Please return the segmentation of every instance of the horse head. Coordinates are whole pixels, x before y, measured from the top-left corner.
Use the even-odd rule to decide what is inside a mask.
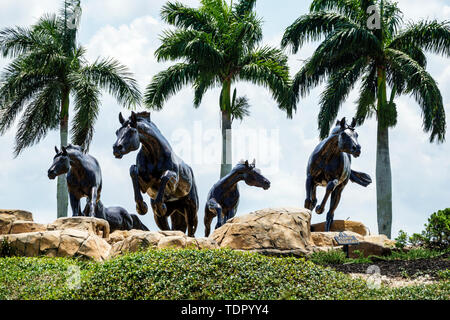
[[[266,190],[270,188],[270,181],[262,175],[260,169],[256,168],[256,161],[254,160],[250,165],[248,161],[241,161],[238,165],[238,170],[240,170],[243,177],[243,179],[247,185],[262,188]]]
[[[140,141],[139,134],[137,126],[138,116],[136,113],[132,112],[132,113],[128,120],[125,120],[122,115],[122,113],[119,114],[119,121],[121,126],[116,132],[117,140],[113,146],[113,154],[117,159],[121,159],[125,155],[131,152],[138,150],[140,146]]]
[[[56,146],[55,145],[55,150],[56,154],[53,160],[53,164],[52,165],[48,171],[48,175],[49,179],[53,180],[54,179],[58,176],[67,173],[70,169],[70,161],[69,156],[65,147],[63,146],[60,152]]]
[[[332,132],[339,135],[338,139],[338,147],[341,152],[344,152],[352,155],[356,158],[360,156],[361,152],[361,147],[358,141],[358,135],[355,130],[356,124],[356,120],[354,117],[351,124],[347,125],[345,117],[342,120],[337,122],[337,126]]]

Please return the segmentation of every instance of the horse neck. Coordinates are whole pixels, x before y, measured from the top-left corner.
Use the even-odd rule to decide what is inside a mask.
[[[319,158],[324,159],[326,163],[330,161],[335,157],[341,154],[338,144],[339,140],[339,134],[329,136],[324,142],[323,145],[318,154]]]
[[[222,181],[221,185],[226,188],[228,189],[232,189],[237,187],[238,182],[242,181],[244,179],[242,174],[238,171],[232,170],[230,173],[223,178],[222,177]]]
[[[152,159],[158,159],[161,155],[171,153],[171,148],[167,141],[162,137],[162,135],[149,125],[140,123],[138,125],[138,130],[141,144],[142,144],[144,152]]]
[[[68,155],[70,160],[70,168],[71,174],[75,176],[80,177],[83,175],[86,170],[83,159],[84,158],[84,154],[77,150],[72,150],[68,149],[67,152]]]

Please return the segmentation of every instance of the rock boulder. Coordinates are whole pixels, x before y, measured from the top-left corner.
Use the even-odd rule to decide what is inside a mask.
[[[310,224],[311,215],[310,210],[294,208],[280,208],[276,209],[266,209],[257,211],[228,220],[226,224],[215,230],[211,236],[217,243],[220,248],[229,248],[238,250],[253,251],[268,254],[272,254],[281,255],[285,254],[302,256],[313,251],[314,243],[311,237]]]
[[[349,231],[360,234],[360,235],[364,236],[368,235],[368,229],[363,223],[359,222],[344,220],[334,220],[330,230],[332,232],[336,232]],[[324,232],[325,230],[325,222],[321,223],[311,225],[311,231],[314,232]]]

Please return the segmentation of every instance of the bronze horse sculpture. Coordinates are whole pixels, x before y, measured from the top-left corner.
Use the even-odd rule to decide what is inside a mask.
[[[188,236],[194,237],[198,222],[197,213],[199,204],[197,190],[192,169],[175,154],[169,143],[154,123],[150,120],[150,113],[145,112],[139,113],[132,112],[131,116],[126,120],[119,113],[119,119],[121,126],[116,132],[117,140],[113,146],[113,154],[118,159],[131,152],[139,150],[136,159],[136,164],[129,167],[133,186],[137,212],[142,215],[148,213],[148,208],[142,197],[142,193],[147,193],[151,199],[151,204],[157,226],[162,230],[178,230],[184,232],[188,231]],[[169,228],[168,217],[171,218],[172,227]]]
[[[66,178],[69,191],[69,198],[73,216],[82,216],[80,204],[80,199],[86,197],[88,198],[85,212],[87,216],[94,217],[96,205],[100,198],[102,187],[102,179],[100,167],[98,161],[93,157],[84,153],[81,147],[70,145],[66,147],[62,147],[61,151],[55,146],[56,155],[53,160],[53,164],[48,171],[48,177],[53,180],[57,176],[68,173]]]
[[[204,219],[205,229],[205,236],[208,237],[210,233],[210,226],[213,218],[217,217],[217,222],[215,229],[220,227],[236,215],[240,196],[238,186],[238,181],[244,181],[247,185],[259,187],[265,190],[270,189],[270,181],[264,177],[256,166],[255,161],[251,164],[247,161],[242,161],[233,168],[231,172],[216,183],[209,192],[207,202],[205,206],[205,215]]]
[[[345,118],[337,122],[336,127],[332,130],[331,134],[316,147],[309,159],[307,170],[305,209],[313,210],[317,203],[316,192],[316,187],[321,186],[326,187],[326,192],[321,204],[316,207],[316,213],[323,214],[327,200],[331,196],[330,208],[327,214],[325,227],[325,231],[330,231],[334,217],[334,213],[340,201],[342,192],[349,180],[362,186],[367,187],[372,181],[370,176],[366,174],[351,170],[351,155],[356,158],[360,156],[361,152],[361,147],[357,140],[358,136],[355,130],[356,122],[354,118],[350,126],[346,124]]]
[[[73,217],[82,216],[94,217],[108,221],[110,228],[110,232],[117,230],[129,230],[134,229],[148,231],[147,227],[143,224],[136,215],[130,214],[123,208],[119,207],[111,207],[105,208],[100,200],[100,196],[102,187],[102,181],[101,170],[97,160],[90,155],[85,153],[81,147],[70,145],[64,148],[63,146],[60,152],[56,146],[55,148],[56,154],[51,167],[48,171],[48,178],[53,179],[62,174],[67,174],[67,182]],[[85,208],[81,213],[80,200],[84,197],[88,198]]]

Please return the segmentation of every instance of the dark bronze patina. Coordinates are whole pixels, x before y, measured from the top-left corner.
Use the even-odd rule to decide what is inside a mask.
[[[205,206],[205,215],[204,219],[205,229],[205,236],[208,237],[210,233],[210,226],[213,218],[217,216],[217,220],[216,229],[220,227],[236,215],[240,196],[238,188],[238,181],[244,181],[248,185],[262,188],[266,190],[270,188],[270,181],[261,174],[260,170],[255,167],[255,161],[251,164],[247,161],[241,161],[238,165],[234,167],[230,173],[221,179],[213,186],[208,195],[207,202]]]
[[[95,158],[88,154],[84,153],[81,147],[70,145],[60,151],[55,147],[56,154],[52,165],[48,172],[48,178],[53,179],[62,174],[67,174],[67,181],[73,216],[88,216],[106,220],[109,223],[111,232],[118,230],[132,230],[132,229],[149,231],[148,229],[139,219],[135,214],[129,214],[123,207],[104,207],[100,199],[102,184],[102,179],[101,170],[98,162]],[[88,198],[85,208],[81,213],[80,206],[80,200],[84,197]]]
[[[137,212],[142,215],[148,213],[148,207],[144,201],[141,193],[147,193],[150,197],[155,220],[158,227],[162,230],[178,230],[184,232],[188,231],[188,236],[194,236],[198,222],[197,213],[199,204],[196,185],[192,169],[175,154],[168,142],[154,123],[150,120],[150,114],[146,112],[136,113],[132,112],[131,116],[126,120],[119,113],[119,119],[121,126],[116,132],[117,140],[113,147],[114,156],[118,159],[131,152],[139,150],[136,159],[136,165],[130,166],[130,173],[133,185]],[[171,217],[172,228],[169,227],[168,218]]]
[[[62,147],[61,151],[55,146],[56,155],[52,165],[48,171],[48,177],[53,180],[59,175],[67,173],[67,184],[69,192],[69,196],[73,217],[82,216],[80,205],[80,198],[88,197],[87,204],[87,210],[85,210],[86,216],[95,217],[95,208],[100,198],[102,187],[102,177],[99,164],[95,158],[83,152],[82,147],[70,145],[66,147]]]
[[[99,199],[95,211],[95,217],[108,221],[110,228],[110,232],[113,232],[117,230],[137,230],[150,231],[141,221],[137,215],[128,213],[126,209],[117,206],[113,207],[105,207]],[[87,213],[86,211],[89,210],[87,204],[85,208],[84,212]]]
[[[330,231],[334,216],[334,213],[340,201],[342,192],[349,180],[365,187],[369,185],[372,181],[369,175],[351,170],[351,154],[356,158],[360,156],[361,152],[361,147],[357,141],[358,135],[355,130],[356,122],[354,118],[350,126],[346,124],[346,119],[344,118],[336,124],[329,137],[322,141],[315,149],[309,159],[307,170],[305,209],[313,210],[317,203],[316,192],[316,187],[321,186],[326,187],[326,192],[321,204],[316,207],[316,212],[321,215],[324,211],[327,200],[331,196],[330,208],[327,214],[325,227],[325,231]]]

